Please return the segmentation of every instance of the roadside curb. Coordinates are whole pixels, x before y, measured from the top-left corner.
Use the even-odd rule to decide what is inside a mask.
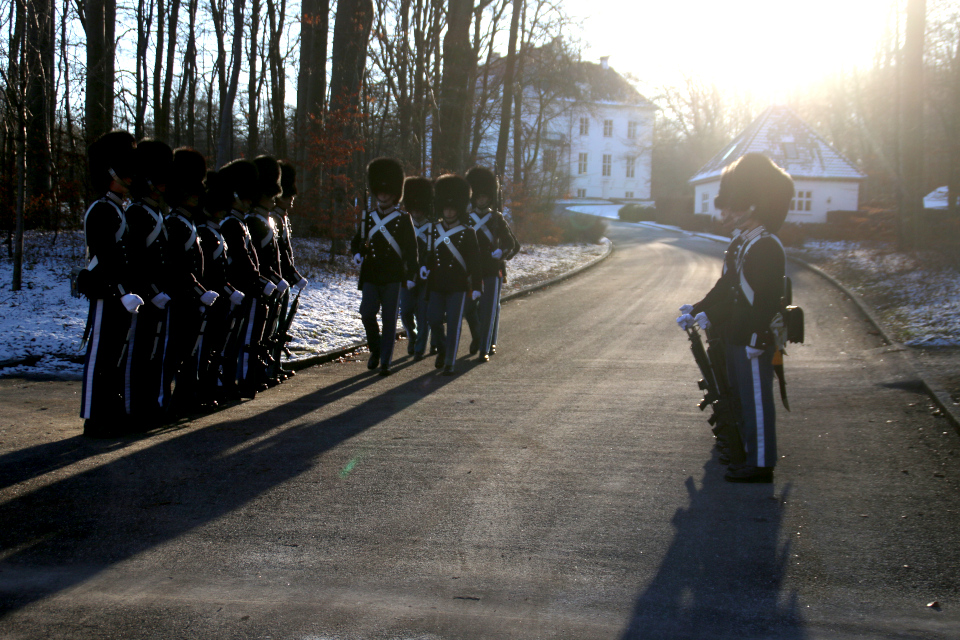
[[[524,287],[501,297],[501,303],[509,301],[519,297],[548,287],[575,276],[607,259],[614,252],[614,244],[606,238],[606,250],[602,255],[585,264],[547,280]],[[363,340],[350,345],[304,358],[283,363],[286,368],[298,371],[314,366],[327,363],[341,358],[367,346],[367,341]],[[398,334],[405,334],[402,329]]]
[[[827,281],[847,296],[878,332],[882,339],[888,344],[890,353],[901,353],[907,366],[915,374],[924,390],[937,406],[943,416],[947,418],[956,430],[960,433],[960,409],[945,390],[930,383],[910,348],[896,341],[888,332],[869,306],[854,292],[841,282],[821,269],[800,258],[788,255],[787,258],[792,262],[811,271]],[[678,230],[684,234],[718,242],[724,241],[708,234]],[[659,225],[654,228],[662,230],[674,230]]]

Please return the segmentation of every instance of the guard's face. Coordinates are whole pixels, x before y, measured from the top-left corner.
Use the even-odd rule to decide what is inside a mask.
[[[721,209],[721,222],[723,230],[730,234],[735,229],[740,228],[745,224],[750,214],[750,211],[738,211],[729,208]]]
[[[376,196],[378,203],[383,207],[391,206],[394,204],[395,200],[394,196],[389,193],[377,193]]]
[[[459,217],[459,213],[457,209],[452,207],[444,207],[443,212],[443,217],[446,222],[451,223],[456,221]]]
[[[481,195],[476,198],[476,204],[479,208],[483,208],[488,206],[490,202],[490,198],[485,195]]]

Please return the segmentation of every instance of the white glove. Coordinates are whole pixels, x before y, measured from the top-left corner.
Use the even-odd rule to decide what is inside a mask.
[[[308,280],[304,277],[303,277],[296,283],[295,287],[301,290],[304,289],[307,285],[308,284]]]
[[[271,295],[277,288],[277,285],[271,282],[267,282],[263,290],[263,294],[267,296]]]
[[[704,332],[712,325],[708,318],[705,312],[700,312],[694,318],[696,322]]]
[[[208,290],[201,295],[200,300],[202,304],[209,307],[216,301],[219,295],[216,291]]]
[[[502,256],[503,255],[503,251],[502,250],[498,248],[491,253],[491,256],[495,259],[499,260]]]
[[[277,284],[278,293],[283,294],[290,287],[289,283],[285,279],[281,278],[281,279]]]
[[[412,290],[416,285],[415,281],[409,280],[406,283],[406,285],[408,290]]]
[[[137,314],[139,308],[144,302],[142,298],[135,294],[129,293],[121,297],[120,300],[127,311],[131,314]]]
[[[693,310],[694,306],[689,304],[685,304],[680,306],[679,310],[681,314],[690,314]]]
[[[756,348],[750,346],[746,346],[746,351],[748,359],[752,360],[757,358],[763,354],[765,350]]]
[[[474,301],[478,300],[481,296],[481,292],[479,291],[473,291],[472,294],[472,300]]]
[[[171,299],[171,297],[164,292],[160,292],[155,296],[151,299],[151,303],[159,309],[165,309],[165,308]]]
[[[363,260],[362,255],[358,253],[354,255],[353,259],[355,263],[356,266],[360,266]]]
[[[694,317],[689,314],[683,314],[676,319],[677,324],[679,325],[682,330],[686,330],[694,326],[695,321]]]
[[[245,296],[245,294],[238,290],[234,290],[231,294],[229,298],[232,308],[242,303]]]
[[[430,272],[431,271],[426,268],[426,266],[421,266],[419,275],[421,279],[426,280],[428,279]]]

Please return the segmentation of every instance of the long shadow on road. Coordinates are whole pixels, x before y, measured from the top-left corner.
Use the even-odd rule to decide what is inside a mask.
[[[227,514],[274,487],[310,469],[320,455],[411,406],[450,381],[432,371],[324,419],[312,422],[306,415],[376,382],[379,377],[365,373],[307,394],[244,419],[193,429],[11,500],[0,506],[0,585],[0,617],[87,580],[111,566],[179,536]]]
[[[676,510],[672,523],[676,530],[674,538],[655,576],[636,601],[628,627],[622,634],[622,640],[681,638],[800,640],[806,636],[795,595],[783,593],[783,582],[790,555],[790,543],[781,543],[783,517],[789,491],[789,485],[776,493],[773,485],[731,485],[724,480],[718,464],[712,461],[707,463],[701,488],[697,489],[692,476],[685,483],[690,499],[689,508]]]

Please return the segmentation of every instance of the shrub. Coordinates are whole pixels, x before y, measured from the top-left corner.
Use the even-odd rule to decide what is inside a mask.
[[[653,222],[657,222],[657,212],[656,208],[637,204],[627,204],[618,209],[618,216],[621,221],[632,222],[648,221]]]
[[[597,244],[604,236],[608,226],[605,219],[587,214],[575,213],[564,217],[562,221],[563,241],[573,243],[586,243]]]

